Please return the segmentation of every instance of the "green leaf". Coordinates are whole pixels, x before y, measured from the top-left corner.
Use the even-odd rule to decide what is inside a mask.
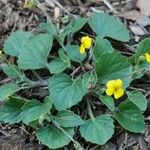
[[[65,62],[69,62],[70,60],[70,58],[62,51],[64,50],[60,48],[58,52],[59,56],[61,59],[62,60]]]
[[[142,63],[142,66],[140,63],[138,71],[132,71],[134,72],[133,76],[133,80],[139,79],[143,77],[141,76],[144,76],[144,71],[145,73],[144,68],[145,66],[144,65],[146,63],[147,62],[144,63]],[[149,65],[150,64],[148,64],[148,65]]]
[[[145,111],[147,107],[147,101],[144,95],[139,91],[134,91],[130,93],[128,93],[128,96],[129,100],[133,102],[141,111]]]
[[[39,129],[39,120],[35,120],[27,124],[26,125],[30,126],[34,129],[36,130]]]
[[[20,68],[15,65],[11,64],[4,64],[3,66],[2,64],[2,69],[4,73],[8,76],[16,78],[17,77],[23,76],[23,74],[20,69]]]
[[[49,88],[50,94],[52,98],[54,105],[55,106],[57,110],[62,110],[68,108],[69,108],[74,105],[78,103],[78,102],[82,100],[82,99],[85,94],[85,92],[82,86],[82,81],[80,79],[76,80],[71,79],[70,77],[63,73],[55,75],[50,79],[49,84]]]
[[[83,86],[87,92],[88,92],[88,91],[90,88],[95,86],[97,82],[97,75],[95,71],[96,70],[94,70],[86,72],[83,76],[82,82]]]
[[[150,65],[146,60],[142,62],[141,62],[138,67],[140,67],[138,68],[142,70],[141,73],[141,78],[143,74],[144,76],[145,72],[146,72],[150,69]],[[140,74],[139,72],[139,76],[140,78]],[[144,71],[143,72],[143,70],[144,70]],[[138,75],[138,72],[137,73]],[[136,78],[136,75],[135,76]]]
[[[98,61],[101,56],[106,53],[109,53],[114,52],[114,49],[111,44],[107,39],[103,39],[99,36],[97,36],[93,50],[93,55],[96,61]]]
[[[22,108],[25,103],[25,101],[20,98],[12,98],[12,97],[8,99],[0,109],[0,121],[4,121],[3,122],[12,124],[21,122],[22,118],[22,113],[21,115]]]
[[[54,36],[58,36],[58,31],[57,27],[53,24],[51,23],[53,22],[50,22],[46,23],[40,23],[40,25],[39,25],[41,29]]]
[[[63,30],[63,35],[64,37],[69,34],[73,34],[78,31],[84,26],[87,21],[87,19],[85,18],[78,17],[73,20],[71,20],[71,21]]]
[[[73,112],[68,110],[62,110],[62,112],[61,110],[55,118],[55,120],[60,126],[65,127],[75,127],[81,125],[85,124],[84,123],[84,121],[79,117],[81,116],[79,116]]]
[[[0,86],[0,101],[2,101],[9,97],[11,95],[18,91],[19,91],[20,87],[17,85],[13,83],[9,83],[7,84],[6,84],[2,86]]]
[[[143,133],[145,128],[144,125],[144,116],[143,118],[142,113],[139,108],[130,101],[126,101],[122,103],[121,103],[116,110],[116,111],[113,112],[116,119],[122,127],[132,132],[139,133]]]
[[[65,62],[61,59],[57,57],[49,63],[49,69],[52,75],[53,74],[57,74],[63,72],[66,68],[70,67],[70,61],[66,62]]]
[[[80,127],[81,136],[85,138],[85,140],[90,142],[93,143],[102,145],[106,143],[112,136],[114,132],[114,128],[113,121],[110,117],[109,115],[102,115],[97,117],[93,120],[90,119],[85,122],[85,124]]]
[[[123,80],[123,86],[124,88],[128,87],[130,83],[132,80],[132,66],[129,62],[126,57],[125,57],[119,53],[114,52],[110,54],[103,54],[101,58],[100,58],[98,62],[96,62],[96,72],[100,83],[106,84],[109,80],[119,79]]]
[[[50,52],[52,46],[52,42],[53,40],[51,35],[43,34],[39,34],[34,36],[29,40],[27,46],[26,44],[25,50],[20,53],[18,61],[19,67],[25,70],[30,69],[38,69],[45,68],[47,65],[47,58]]]
[[[79,51],[80,47],[77,45],[69,45],[67,48],[67,54],[72,61],[81,63],[86,57],[86,53],[82,54],[80,54],[80,49]]]
[[[23,52],[24,51],[26,46],[28,45],[28,41],[30,37],[32,37],[33,34],[29,33],[31,32],[15,31],[17,32],[13,32],[8,38],[5,42],[4,47],[4,49],[5,53],[13,56],[18,56],[20,52]]]
[[[37,136],[38,140],[42,142],[42,144],[46,145],[47,146],[52,149],[57,149],[61,147],[65,147],[63,146],[68,145],[71,140],[68,137],[65,133],[58,129],[52,126],[49,126],[41,128],[37,131]],[[73,137],[74,133],[74,129],[72,128],[67,128],[65,129],[64,129],[67,133],[68,134],[72,137]]]
[[[137,62],[139,57],[145,53],[148,52],[146,53],[150,53],[150,38],[146,38],[140,42],[137,48],[137,50],[135,56],[135,61]]]
[[[116,110],[115,109],[115,106],[113,98],[110,96],[106,96],[108,95],[104,96],[100,96],[100,100],[101,100],[103,104],[105,104],[108,108],[109,109],[112,111]]]
[[[43,115],[44,115],[49,112],[52,106],[52,101],[48,98],[43,102],[45,103],[38,102],[40,101],[34,100],[34,99],[27,102],[26,103],[23,107],[22,109],[22,113],[23,119],[22,119],[24,123],[28,123],[34,121],[38,119]]]
[[[129,41],[130,35],[129,37],[129,32],[125,26],[119,19],[104,13],[96,13],[90,18],[89,23],[90,27],[92,28],[95,33],[103,38],[105,37],[109,37],[113,39],[117,39],[116,40],[125,42]]]

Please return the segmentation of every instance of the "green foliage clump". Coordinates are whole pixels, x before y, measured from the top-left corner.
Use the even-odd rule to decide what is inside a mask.
[[[41,23],[40,28],[46,33],[34,34],[29,32],[17,31],[11,34],[5,42],[3,51],[8,55],[16,57],[17,61],[16,65],[10,63],[1,52],[0,57],[6,61],[2,68],[3,72],[12,79],[10,83],[0,86],[0,100],[5,103],[0,109],[0,122],[12,124],[22,122],[27,125],[32,126],[36,131],[37,139],[52,149],[57,149],[69,144],[72,140],[76,149],[83,149],[81,146],[73,137],[76,133],[74,128],[78,128],[81,136],[87,141],[101,145],[105,144],[114,134],[114,121],[116,121],[124,128],[129,131],[137,133],[143,133],[145,128],[143,113],[147,107],[147,101],[144,95],[139,90],[131,91],[129,87],[131,82],[142,77],[150,66],[150,38],[147,38],[140,42],[135,52],[130,58],[123,55],[113,47],[111,41],[114,40],[122,42],[128,42],[130,38],[129,32],[120,20],[104,13],[97,13],[88,19],[79,17],[73,20],[63,29],[59,29],[50,22],[46,23]],[[49,94],[42,100],[33,99],[29,100],[19,96],[19,92],[41,86],[47,87]],[[93,35],[84,35],[81,39],[81,44],[74,40],[76,32],[88,24]],[[106,114],[94,114],[93,100],[105,105],[104,109],[108,109]],[[74,107],[84,108],[88,113],[85,118],[74,112]],[[38,69],[49,71],[49,77],[45,79],[40,77],[36,71]],[[38,79],[37,81],[29,79],[25,73],[30,70]],[[55,41],[61,46],[58,50],[53,46]],[[87,108],[82,107],[81,101],[86,104]],[[119,106],[117,101],[120,102]]]

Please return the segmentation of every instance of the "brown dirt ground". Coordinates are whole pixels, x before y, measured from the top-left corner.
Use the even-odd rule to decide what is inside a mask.
[[[24,4],[24,0],[0,0],[0,49],[4,48],[3,47],[4,41],[11,32],[18,30],[32,31],[36,33],[39,32],[38,24],[42,22],[45,22],[47,18],[46,19],[45,13],[40,9],[42,8],[46,11],[50,19],[58,26],[63,26],[69,22],[70,18],[74,15],[86,16],[90,16],[92,12],[103,11],[119,17],[126,24],[132,35],[130,42],[126,44],[124,54],[129,55],[136,47],[138,42],[142,39],[150,35],[150,20],[146,10],[139,3],[138,5],[136,0],[109,0],[111,6],[107,6],[100,0],[50,0],[40,0],[41,5],[33,9],[23,8]],[[86,150],[146,150],[150,149],[150,78],[147,76],[135,82],[132,86],[135,88],[139,88],[146,94],[149,101],[148,108],[144,114],[146,119],[146,130],[144,134],[135,134],[124,131],[120,126],[116,126],[116,132],[112,139],[108,141],[108,143],[103,146],[99,146],[85,142],[84,140],[76,135],[76,137],[80,143],[84,146]],[[0,150],[44,150],[48,148],[38,143],[35,137],[35,133],[32,129],[27,127],[22,124],[16,125],[8,125],[0,124]],[[10,80],[2,73],[0,68],[0,84]],[[65,148],[69,150],[73,150],[72,143]],[[121,51],[122,46],[117,44],[119,50]],[[9,61],[15,61],[10,56]],[[138,2],[140,3],[140,0]]]

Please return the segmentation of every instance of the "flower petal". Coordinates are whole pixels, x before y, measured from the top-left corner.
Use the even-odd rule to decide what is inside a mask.
[[[115,80],[111,80],[107,82],[106,87],[109,88],[115,88]]]
[[[89,36],[83,36],[81,39],[81,43],[83,44],[86,40],[88,37]]]
[[[109,96],[113,95],[115,90],[115,88],[107,88],[106,90],[106,94]]]
[[[116,100],[117,99],[121,97],[121,95],[122,97],[124,93],[124,89],[120,88],[119,88],[114,92],[114,96]]]
[[[150,54],[149,53],[145,53],[145,57],[147,62],[150,63]]]
[[[117,79],[116,81],[115,79],[115,84],[116,88],[122,88],[122,85],[123,83],[121,79]]]
[[[88,49],[91,47],[92,43],[91,37],[90,39],[86,40],[84,44],[84,46]]]
[[[85,48],[89,49],[91,47],[92,43],[92,38],[91,38],[88,36],[84,36],[83,38],[82,36],[81,42],[84,46]]]
[[[85,48],[83,44],[81,44],[80,47],[80,53],[83,54],[85,53]]]

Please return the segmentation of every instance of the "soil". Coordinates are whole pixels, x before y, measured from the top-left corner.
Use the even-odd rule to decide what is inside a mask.
[[[31,9],[27,8],[24,8],[25,0],[0,0],[0,48],[2,50],[5,39],[9,36],[11,32],[18,30],[31,31],[35,33],[41,32],[38,27],[39,23],[44,22],[49,18],[59,27],[61,27],[68,23],[70,19],[74,16],[90,16],[94,12],[104,11],[112,15],[117,16],[122,20],[131,32],[131,40],[127,43],[123,45],[116,44],[116,46],[122,53],[126,55],[130,55],[134,51],[137,44],[140,41],[144,38],[150,36],[150,20],[148,12],[139,4],[138,4],[136,0],[109,0],[110,5],[108,5],[102,1],[98,0],[39,0],[40,4],[36,7]],[[147,96],[148,102],[148,110],[144,113],[146,124],[146,129],[144,134],[135,134],[128,132],[124,130],[119,126],[116,127],[116,131],[114,136],[103,146],[99,146],[83,141],[85,140],[77,135],[74,137],[84,146],[86,150],[146,150],[150,149],[150,80],[149,75],[142,78],[143,79],[138,80],[133,83],[131,88],[140,88],[143,93]],[[1,124],[0,127],[0,150],[44,150],[49,149],[45,146],[44,146],[37,141],[34,131],[30,128],[25,126],[22,124],[11,125]],[[0,84],[4,84],[6,82],[10,80],[2,72],[0,66]],[[68,150],[74,150],[71,142],[66,148]],[[10,57],[9,56],[8,60],[14,62],[14,58]],[[100,110],[95,109],[95,113]],[[44,89],[39,89],[42,94],[42,90]],[[46,10],[46,15],[45,12],[43,10]],[[145,14],[142,12],[146,12]]]
[[[0,134],[1,132],[0,137],[0,149],[3,150],[42,150],[43,148],[43,146],[37,143],[33,142],[35,140],[34,137],[35,136],[32,136],[29,132],[24,129],[22,125],[8,126],[2,126],[1,124]]]

